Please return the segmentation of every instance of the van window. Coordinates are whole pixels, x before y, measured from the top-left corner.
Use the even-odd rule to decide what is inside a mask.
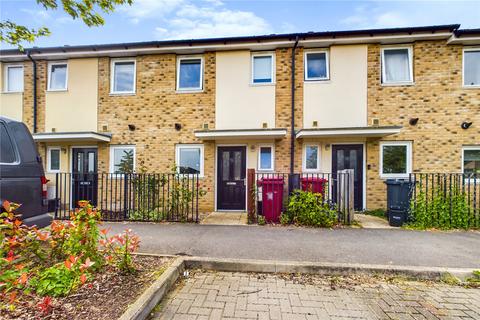
[[[5,125],[2,123],[0,123],[0,163],[13,163],[15,162],[15,158],[14,149],[12,142],[7,132]]]

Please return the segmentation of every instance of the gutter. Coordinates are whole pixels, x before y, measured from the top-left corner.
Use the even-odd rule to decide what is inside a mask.
[[[32,61],[33,67],[33,133],[37,133],[37,80],[36,82],[37,74],[37,64],[35,60],[31,57],[30,52],[31,51],[27,51],[27,57]]]
[[[295,55],[299,40],[299,36],[296,36],[294,45],[292,50],[291,77],[291,132],[290,163],[290,173],[293,174],[294,172],[294,166],[295,144],[295,89]]]

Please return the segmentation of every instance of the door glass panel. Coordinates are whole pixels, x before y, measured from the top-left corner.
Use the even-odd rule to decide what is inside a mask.
[[[230,173],[229,175],[230,169],[230,156],[229,158],[230,153],[228,152],[223,152],[222,155],[222,180],[224,181],[228,181],[229,179]]]
[[[337,150],[337,170],[343,170],[345,169],[344,162],[345,164],[344,154],[344,150]]]
[[[358,179],[358,171],[356,166],[357,162],[357,150],[350,150],[350,157],[349,161],[350,161],[349,165],[349,169],[354,169],[354,180],[357,181]]]
[[[234,154],[234,180],[241,180],[242,162],[242,152],[238,151],[235,151]]]
[[[88,155],[88,172],[90,173],[95,172],[95,153],[91,152],[89,152]]]
[[[77,172],[83,173],[84,171],[84,154],[83,152],[79,152],[77,155]]]

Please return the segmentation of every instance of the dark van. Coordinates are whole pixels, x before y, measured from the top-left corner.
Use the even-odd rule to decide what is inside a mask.
[[[28,225],[35,225],[39,227],[44,227],[50,224],[52,219],[47,213],[48,209],[47,192],[47,180],[45,176],[41,158],[38,153],[33,139],[27,127],[23,123],[4,117],[0,117],[0,198],[2,205],[4,200],[21,204],[21,207],[17,210],[22,216],[23,221]]]

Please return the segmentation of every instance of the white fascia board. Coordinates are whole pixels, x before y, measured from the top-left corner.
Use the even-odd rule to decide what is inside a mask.
[[[381,137],[389,135],[396,134],[400,133],[400,128],[386,128],[384,129],[357,129],[335,130],[302,130],[297,133],[296,136],[297,139],[301,138],[310,137],[331,137],[352,136],[375,137]]]
[[[229,139],[262,138],[274,138],[272,139],[282,138],[286,135],[287,131],[286,129],[280,129],[276,130],[254,130],[242,131],[243,130],[236,131],[213,131],[209,132],[205,131],[199,132],[195,132],[195,137],[204,140],[226,139],[231,138]]]
[[[111,137],[105,135],[94,133],[61,133],[59,134],[53,133],[51,134],[32,134],[34,141],[40,142],[57,141],[66,141],[77,140],[94,141],[109,142],[111,141]]]

